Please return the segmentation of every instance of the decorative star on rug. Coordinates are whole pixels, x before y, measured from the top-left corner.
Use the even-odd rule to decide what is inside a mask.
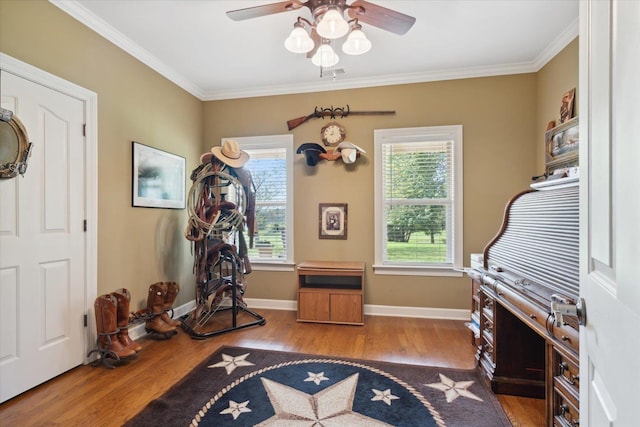
[[[251,409],[247,408],[249,401],[246,401],[241,403],[237,403],[231,399],[229,402],[229,407],[220,412],[220,414],[232,414],[234,421],[238,418],[241,413],[251,412]]]
[[[328,380],[330,379],[326,377],[325,378],[324,372],[317,373],[307,372],[309,376],[303,381],[306,382],[313,382],[317,385],[320,385],[321,381]]]
[[[222,358],[223,360],[213,365],[209,365],[208,368],[224,367],[228,375],[232,373],[237,367],[244,366],[253,366],[254,364],[246,360],[250,353],[247,353],[242,355],[234,357],[226,354],[222,354]]]
[[[391,401],[399,398],[391,393],[389,388],[384,391],[380,391],[376,389],[372,389],[375,395],[371,400],[372,401],[382,401],[386,403],[387,405],[391,406]]]
[[[342,426],[389,426],[387,424],[355,412],[352,409],[359,374],[354,374],[349,377],[313,395],[308,394],[264,377],[261,380],[275,412],[274,416],[257,425],[260,426],[283,425],[288,422],[296,423],[290,425],[302,426],[306,425],[311,426],[327,425]]]
[[[424,384],[427,386],[445,392],[446,400],[449,403],[461,396],[480,401],[484,401],[483,400],[471,392],[467,390],[470,386],[474,384],[474,381],[466,381],[456,382],[442,374],[439,374],[441,383]]]

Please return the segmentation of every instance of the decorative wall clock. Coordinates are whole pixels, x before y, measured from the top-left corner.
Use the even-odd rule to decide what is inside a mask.
[[[346,136],[346,131],[343,126],[336,122],[330,122],[321,129],[321,138],[324,145],[329,146],[333,146],[338,144],[344,140]]]

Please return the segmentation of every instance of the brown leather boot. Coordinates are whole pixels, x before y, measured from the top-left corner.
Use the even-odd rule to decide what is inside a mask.
[[[130,338],[128,333],[129,315],[129,311],[131,296],[128,290],[123,288],[119,288],[111,294],[117,299],[117,325],[119,329],[117,336],[118,340],[127,348],[133,349],[136,353],[142,350],[142,347]]]
[[[136,353],[133,349],[127,348],[118,340],[117,335],[118,331],[117,320],[117,300],[113,295],[108,294],[100,296],[95,300],[94,307],[96,319],[96,325],[98,336],[97,342],[100,350],[110,350],[121,359],[127,358],[132,356]]]
[[[176,327],[168,324],[162,320],[161,316],[164,312],[164,301],[166,292],[163,288],[162,283],[159,282],[154,284],[150,285],[149,289],[147,306],[154,316],[149,320],[145,324],[147,330],[154,331],[158,333],[168,333],[176,331]]]
[[[178,320],[173,320],[166,311],[171,309],[176,299],[180,289],[180,285],[175,282],[163,282],[162,285],[164,290],[166,290],[163,308],[164,311],[161,316],[162,320],[166,323],[172,326],[178,326],[182,323]]]

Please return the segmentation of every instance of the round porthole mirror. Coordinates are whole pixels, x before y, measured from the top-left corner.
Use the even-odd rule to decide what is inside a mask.
[[[26,130],[21,122],[10,110],[4,109],[0,109],[0,178],[12,178],[19,174],[23,175],[26,171],[27,165],[27,161],[29,157],[32,144],[29,142]]]

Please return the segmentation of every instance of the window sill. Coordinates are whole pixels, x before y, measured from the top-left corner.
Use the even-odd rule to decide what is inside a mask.
[[[375,274],[384,275],[400,275],[423,276],[436,276],[457,277],[461,277],[465,274],[454,267],[428,267],[420,266],[374,265],[373,268]]]
[[[291,262],[286,262],[276,261],[272,262],[256,259],[252,259],[251,264],[252,270],[257,271],[277,271],[290,272],[295,270],[295,263]]]

